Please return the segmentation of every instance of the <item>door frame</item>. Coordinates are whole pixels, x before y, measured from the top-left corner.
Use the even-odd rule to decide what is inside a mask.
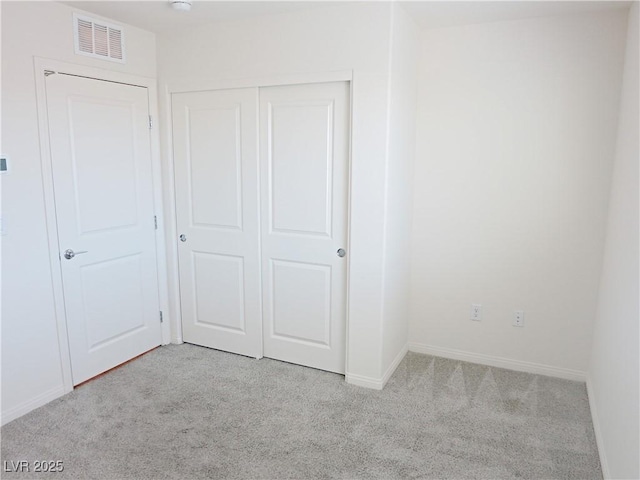
[[[158,107],[156,79],[117,72],[34,56],[34,67],[41,164],[47,234],[55,310],[56,323],[64,392],[67,393],[73,390],[71,359],[67,334],[67,320],[65,307],[61,265],[60,261],[53,178],[47,109],[45,71],[50,71],[83,77],[100,81],[106,81],[147,88],[149,103],[149,113],[156,121],[151,131],[151,158],[153,177],[154,210],[158,221],[158,227],[155,232],[159,303],[161,312],[169,313],[169,292],[167,286],[166,246],[163,231],[164,217],[160,152],[160,141],[158,125]],[[164,319],[161,328],[163,345],[170,343],[170,315],[163,315]]]
[[[349,119],[347,193],[347,252],[351,252],[352,159],[353,117],[354,70],[339,71],[308,73],[296,73],[273,76],[231,79],[214,79],[199,81],[159,82],[163,97],[163,123],[165,127],[164,141],[166,178],[165,201],[167,217],[165,226],[167,238],[173,240],[167,251],[167,275],[172,308],[170,317],[171,327],[171,342],[178,344],[183,343],[182,332],[182,319],[180,301],[180,291],[177,234],[176,189],[174,169],[175,165],[173,151],[172,118],[172,94],[246,88],[255,88],[304,84],[313,84],[335,82],[349,82]],[[346,276],[345,307],[345,372],[349,372],[349,316],[351,255],[348,255]],[[260,285],[260,310],[262,313],[262,279]],[[264,347],[261,343],[260,359],[263,355]],[[259,122],[259,108],[256,114],[256,122]],[[255,139],[259,149],[259,138]],[[259,198],[261,192],[258,184]]]

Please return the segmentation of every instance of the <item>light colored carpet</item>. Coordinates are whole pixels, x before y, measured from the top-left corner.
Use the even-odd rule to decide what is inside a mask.
[[[2,461],[63,460],[64,472],[52,474],[3,474],[2,478],[118,478],[179,479],[202,478],[280,479],[336,478],[523,479],[602,479],[584,384],[409,353],[382,392],[347,385],[341,376],[267,359],[257,360],[190,345],[170,345],[156,350],[75,390],[70,394],[2,427]]]

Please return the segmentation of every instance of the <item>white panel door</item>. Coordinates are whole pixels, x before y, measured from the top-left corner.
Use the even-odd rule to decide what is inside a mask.
[[[179,263],[183,341],[258,358],[262,356],[261,329],[257,136],[257,89],[229,90],[174,94],[172,100],[176,197],[179,255]]]
[[[332,83],[260,88],[260,133],[262,252],[264,338],[264,356],[339,373],[345,372],[346,304],[346,284],[347,258],[338,256],[338,250],[347,248],[347,212],[349,137],[349,83]]]
[[[152,170],[148,121],[148,94],[145,88],[55,73],[46,78],[47,105],[63,287],[74,386],[161,344],[155,236]]]

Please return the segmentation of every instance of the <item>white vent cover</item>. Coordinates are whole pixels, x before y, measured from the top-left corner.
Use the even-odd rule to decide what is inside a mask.
[[[123,63],[125,62],[124,39],[123,27],[117,25],[109,24],[103,21],[80,15],[74,14],[74,25],[75,53],[77,54]]]

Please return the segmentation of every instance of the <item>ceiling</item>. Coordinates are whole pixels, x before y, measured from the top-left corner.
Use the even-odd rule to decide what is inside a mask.
[[[83,1],[62,1],[62,3],[102,16],[156,33],[220,22],[238,20],[253,17],[306,10],[344,2],[302,1],[221,1],[193,0],[192,10],[188,12],[173,11],[167,0],[153,0],[139,1],[117,0],[106,1],[96,0],[85,0]]]
[[[124,0],[100,1],[83,0],[85,1],[63,1],[65,4],[124,23],[157,33],[207,24],[275,14],[306,10],[349,3],[348,1],[221,1],[193,0],[192,12],[178,12],[171,9],[167,0],[128,1]],[[523,1],[423,1],[415,0],[399,2],[421,28],[435,28],[466,24],[481,23],[536,17],[582,13],[615,8],[628,8],[632,2],[628,1],[553,1],[545,0]]]
[[[619,8],[629,8],[632,2],[628,1],[551,1],[539,0],[537,1],[412,1],[400,2],[418,25],[422,28],[436,28],[459,25],[495,22],[537,17],[584,13]]]

